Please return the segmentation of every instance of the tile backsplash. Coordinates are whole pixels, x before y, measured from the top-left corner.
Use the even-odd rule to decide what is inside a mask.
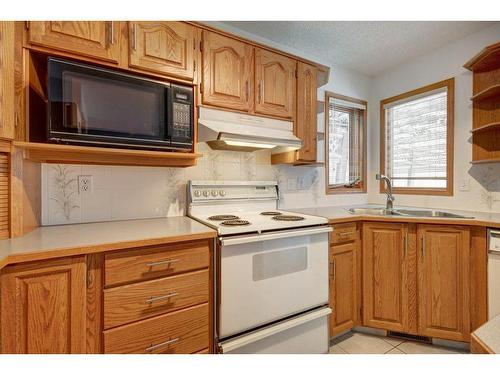
[[[296,206],[312,205],[315,199],[315,189],[319,192],[319,178],[321,168],[273,166],[270,160],[271,156],[270,151],[266,150],[251,153],[227,151],[216,151],[211,149],[204,143],[199,143],[198,150],[203,156],[195,167],[180,168],[130,167],[56,164],[42,164],[42,225],[48,225],[174,216],[184,215],[186,203],[186,184],[189,179],[216,180],[279,180],[281,189],[286,192],[288,178],[298,178],[297,169],[302,179],[302,185],[290,191],[291,195],[285,199],[290,204]],[[92,176],[92,190],[79,192],[78,183],[79,176]]]

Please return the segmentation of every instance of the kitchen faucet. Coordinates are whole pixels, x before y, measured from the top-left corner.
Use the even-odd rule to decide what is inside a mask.
[[[392,210],[393,208],[393,203],[395,199],[392,193],[392,184],[390,178],[386,176],[379,173],[380,174],[376,174],[376,180],[384,180],[386,183],[387,187],[386,192],[387,196],[386,207],[387,210]]]

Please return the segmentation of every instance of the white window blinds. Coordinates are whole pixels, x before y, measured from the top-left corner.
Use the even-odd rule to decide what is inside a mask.
[[[385,151],[386,173],[393,181],[393,186],[405,188],[446,188],[447,180],[447,89],[443,88],[395,102],[384,105],[385,117]]]
[[[367,107],[344,101],[339,103],[340,100],[330,98],[329,105],[329,115],[328,164],[329,168],[328,179],[329,186],[342,186],[360,183],[362,178],[362,145],[361,132],[362,128],[363,110]]]

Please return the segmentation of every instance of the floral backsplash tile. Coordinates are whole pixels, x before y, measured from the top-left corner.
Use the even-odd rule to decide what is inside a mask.
[[[271,166],[271,153],[265,150],[251,153],[212,150],[205,143],[199,143],[197,151],[205,155],[198,160],[197,166],[189,168],[165,168],[76,165],[42,164],[42,225],[133,219],[185,215],[187,181],[192,180],[279,180],[281,185],[285,186],[288,167]],[[78,193],[78,177],[81,175],[93,176],[93,191]],[[314,168],[304,168],[301,172],[313,173]]]

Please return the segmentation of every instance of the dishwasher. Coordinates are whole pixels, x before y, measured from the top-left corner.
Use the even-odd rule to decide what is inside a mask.
[[[500,230],[489,229],[488,234],[488,319],[492,318],[500,313]]]

